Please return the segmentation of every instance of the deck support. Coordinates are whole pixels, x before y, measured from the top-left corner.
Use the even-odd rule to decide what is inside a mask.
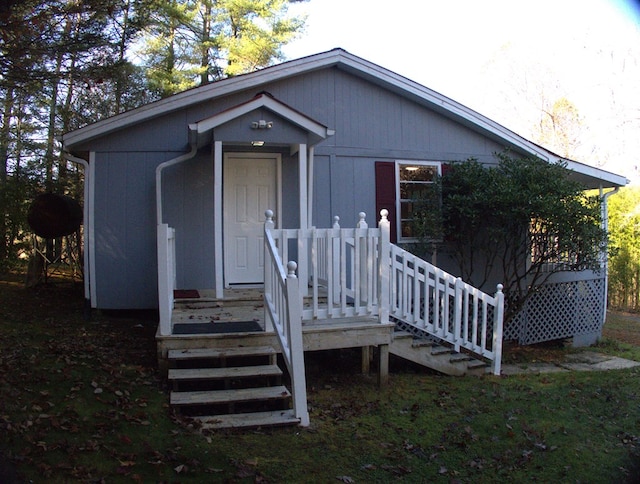
[[[369,346],[363,346],[361,349],[361,363],[362,369],[361,371],[363,375],[368,375],[370,372],[371,350],[372,348]]]
[[[389,344],[382,344],[378,346],[379,371],[378,374],[378,383],[380,387],[388,385],[389,379]]]

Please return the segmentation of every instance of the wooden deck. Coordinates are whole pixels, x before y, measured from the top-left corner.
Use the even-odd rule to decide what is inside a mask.
[[[221,322],[227,328],[234,323],[254,322],[260,327],[259,331],[207,332],[197,332],[162,336],[159,332],[156,336],[159,366],[165,375],[167,370],[167,355],[170,350],[203,349],[217,349],[252,346],[271,346],[278,349],[278,342],[274,333],[264,331],[265,325],[262,292],[258,289],[225,290],[225,300],[217,300],[210,291],[198,291],[201,297],[177,299],[173,315],[173,327],[184,325],[210,324],[212,328],[222,327]],[[381,324],[377,318],[363,317],[303,321],[303,345],[305,351],[315,351],[359,347],[363,348],[363,367],[370,347],[381,348],[383,360],[393,335],[394,324]]]

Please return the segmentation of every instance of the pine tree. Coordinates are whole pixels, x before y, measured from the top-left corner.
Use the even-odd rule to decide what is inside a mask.
[[[145,57],[150,87],[162,97],[199,85],[203,85],[224,77],[248,72],[267,66],[283,58],[281,47],[296,37],[304,25],[304,19],[289,17],[287,9],[289,0],[172,0],[157,2],[153,24],[146,37],[146,43],[142,53]]]

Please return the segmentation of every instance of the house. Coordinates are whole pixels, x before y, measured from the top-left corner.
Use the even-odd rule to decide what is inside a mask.
[[[197,88],[64,134],[63,143],[67,158],[85,167],[85,294],[92,308],[113,309],[160,308],[158,344],[162,365],[170,365],[192,353],[225,359],[238,355],[238,348],[259,347],[273,363],[273,348],[285,358],[291,376],[296,419],[305,424],[303,346],[305,350],[359,346],[363,348],[363,367],[367,367],[374,347],[383,381],[389,350],[400,352],[393,324],[403,324],[417,336],[429,331],[447,345],[447,352],[462,350],[490,363],[493,372],[499,372],[502,306],[500,289],[490,296],[449,275],[445,258],[440,269],[415,258],[395,244],[411,242],[405,229],[411,217],[406,173],[412,172],[412,182],[431,184],[445,163],[474,157],[487,165],[495,163],[494,153],[507,149],[557,162],[559,157],[462,105],[408,79],[338,48]],[[264,303],[245,304],[265,317],[243,316],[248,320],[259,319],[265,330],[259,339],[254,331],[213,335],[201,330],[183,331],[189,321],[220,321],[220,315],[196,316],[207,305],[231,308],[231,301],[243,298],[257,289],[264,290]],[[589,188],[621,187],[627,183],[624,177],[566,159],[572,176]],[[595,333],[602,327],[606,280],[599,282],[592,299],[599,311]],[[174,403],[214,405],[192,393]],[[575,283],[573,274],[559,284]]]

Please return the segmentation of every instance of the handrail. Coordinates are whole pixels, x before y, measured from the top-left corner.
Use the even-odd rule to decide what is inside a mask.
[[[419,329],[452,345],[455,351],[465,350],[491,361],[493,374],[499,375],[501,365],[504,299],[502,285],[498,284],[495,296],[489,295],[436,267],[394,244],[390,244],[391,268],[391,294],[390,315],[406,324]]]
[[[265,225],[265,268],[264,295],[266,320],[266,325],[275,332],[291,379],[293,404],[295,416],[300,420],[300,426],[309,426],[303,344],[302,335],[302,298],[300,292],[299,281],[295,273],[298,264],[292,261],[288,262],[286,273],[272,234],[273,226],[273,213],[269,209],[265,214],[267,218]]]

